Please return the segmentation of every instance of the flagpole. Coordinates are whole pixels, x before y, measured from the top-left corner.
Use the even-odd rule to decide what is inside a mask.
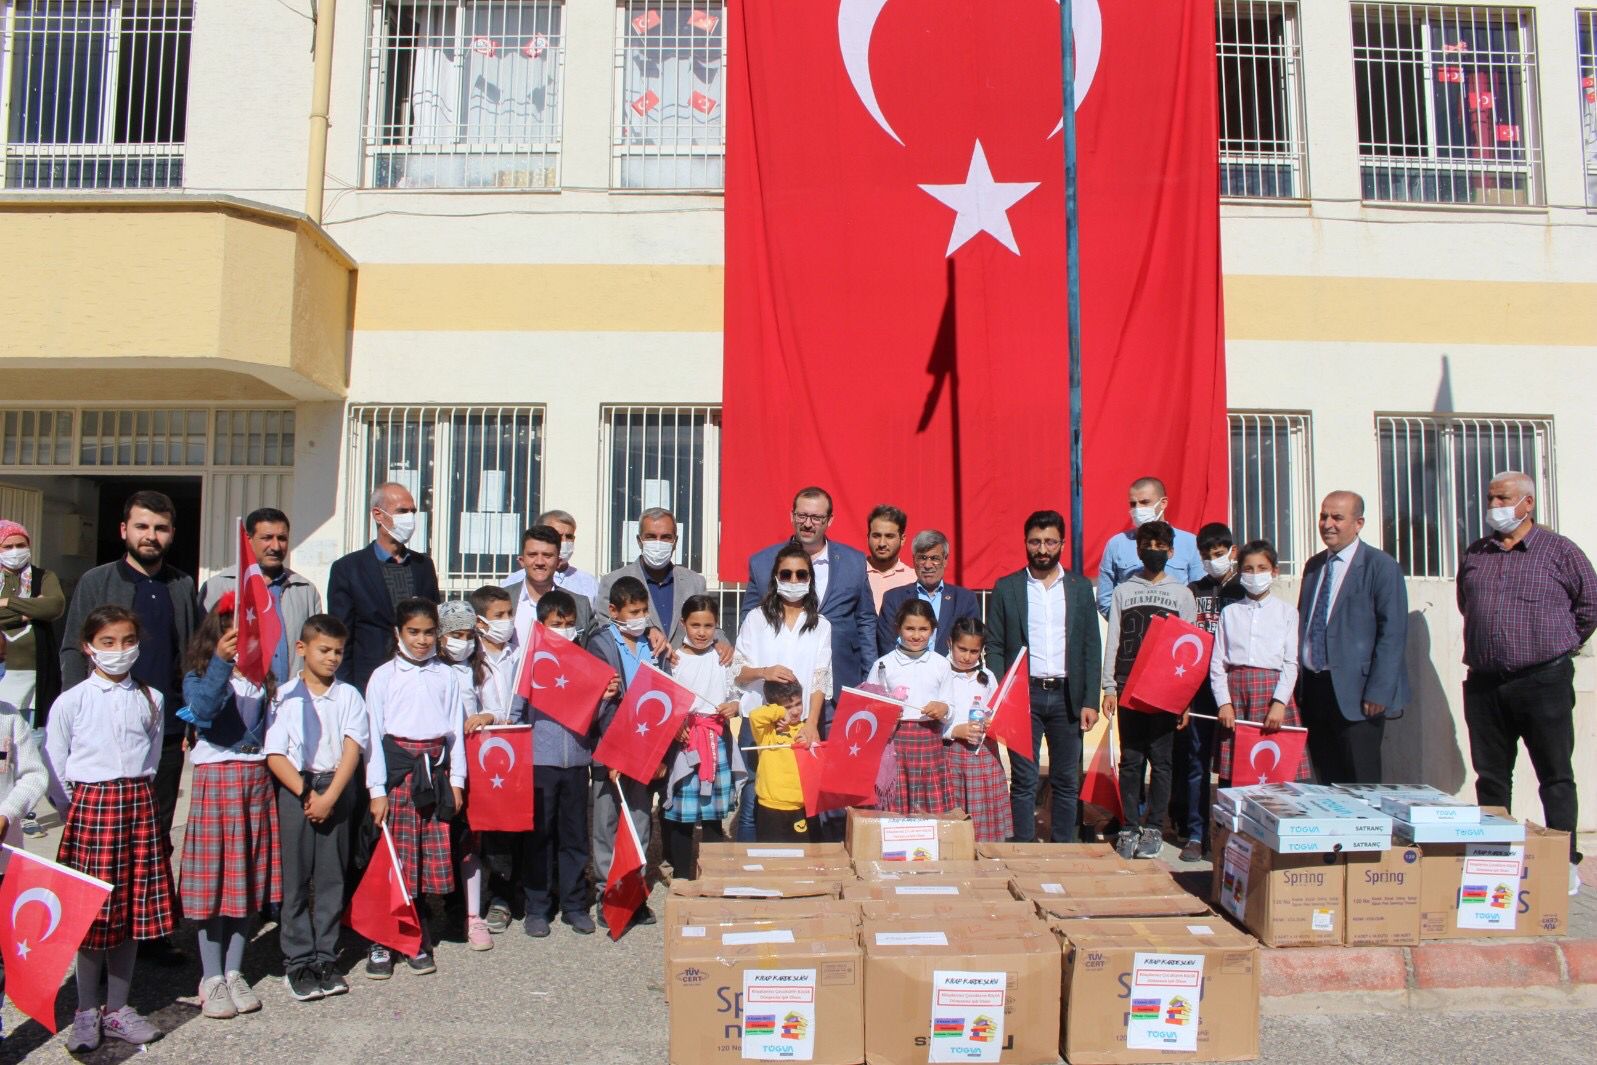
[[[1084,562],[1083,449],[1082,432],[1081,311],[1080,307],[1076,98],[1074,88],[1075,66],[1073,19],[1073,0],[1060,0],[1062,59],[1063,109],[1062,113],[1065,178],[1065,212],[1068,330],[1069,432],[1070,540],[1072,572],[1082,574]]]

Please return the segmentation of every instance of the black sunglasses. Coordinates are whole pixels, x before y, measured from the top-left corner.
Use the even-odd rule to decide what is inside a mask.
[[[801,570],[793,570],[783,569],[778,571],[778,579],[786,581],[791,581],[803,579],[809,579],[810,573],[809,569]]]

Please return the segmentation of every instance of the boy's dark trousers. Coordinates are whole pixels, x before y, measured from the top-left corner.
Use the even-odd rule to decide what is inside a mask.
[[[277,795],[283,888],[279,936],[287,970],[291,973],[336,960],[344,898],[345,871],[349,860],[351,813],[360,782],[353,777],[335,802],[329,820],[315,825],[306,818],[301,799],[280,786]],[[314,775],[311,782],[313,791],[324,792],[334,778],[332,772]]]
[[[1125,827],[1160,828],[1168,810],[1172,781],[1172,754],[1179,715],[1163,712],[1148,713],[1120,708],[1116,715],[1121,746],[1120,753],[1119,780]],[[1151,782],[1147,789],[1147,802],[1143,802],[1144,776],[1151,766]]]
[[[808,830],[814,819],[807,819],[804,809],[793,811],[778,810],[755,803],[756,839],[761,843],[807,843],[815,840]]]
[[[535,799],[533,832],[525,834],[526,848],[523,875],[523,894],[526,917],[556,917],[551,905],[552,893],[560,913],[586,912],[588,902],[585,876],[590,857],[589,811],[588,806],[590,771],[588,766],[560,767],[539,765],[534,770]]]

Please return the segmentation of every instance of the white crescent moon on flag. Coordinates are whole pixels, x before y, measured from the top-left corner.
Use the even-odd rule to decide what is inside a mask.
[[[1171,651],[1172,658],[1177,658],[1180,650],[1183,646],[1189,644],[1194,647],[1197,653],[1189,664],[1196,665],[1203,655],[1203,646],[1201,640],[1195,635],[1190,632],[1181,636],[1172,644]]]
[[[486,740],[479,748],[478,757],[479,767],[486,771],[485,758],[490,751],[496,749],[502,749],[506,752],[509,759],[507,769],[515,767],[516,761],[516,751],[503,737],[495,736]]]
[[[673,709],[671,700],[665,692],[653,691],[644,695],[639,699],[634,711],[635,717],[642,719],[644,706],[648,703],[654,701],[660,702],[664,708],[659,720],[654,723],[655,726],[662,726],[669,718]]]
[[[1260,752],[1267,750],[1273,754],[1272,762],[1267,769],[1260,770],[1261,774],[1278,767],[1281,760],[1281,750],[1278,744],[1273,741],[1260,739],[1253,747],[1249,756],[1249,763],[1255,770],[1259,768],[1257,764]]]
[[[866,743],[875,738],[878,730],[878,721],[875,715],[863,710],[858,710],[851,714],[845,723],[844,736],[848,737],[852,725],[862,719],[869,722],[869,733],[866,739]]]
[[[539,650],[534,652],[528,671],[528,678],[533,689],[542,689],[546,687],[536,681],[536,667],[539,662],[545,660],[553,662],[558,669],[560,663],[558,657],[549,651]]]
[[[46,908],[50,916],[50,921],[45,931],[38,938],[38,943],[46,940],[58,927],[62,913],[61,902],[55,893],[43,887],[33,887],[21,892],[14,903],[11,914],[11,920],[14,927],[20,909],[31,902],[37,902]]]
[[[870,67],[869,50],[876,23],[888,0],[842,0],[838,14],[838,31],[839,45],[846,73],[862,104],[878,125],[902,147],[905,143],[885,118],[876,96]]]
[[[1094,79],[1101,57],[1103,32],[1101,11],[1097,0],[1075,0],[1072,11],[1072,25],[1076,43],[1074,88],[1076,111],[1080,109]],[[1050,139],[1062,131],[1063,123],[1062,118],[1049,135]]]

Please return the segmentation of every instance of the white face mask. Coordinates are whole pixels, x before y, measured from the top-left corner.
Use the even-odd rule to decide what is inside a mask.
[[[1267,572],[1260,573],[1254,572],[1241,574],[1240,581],[1245,591],[1253,595],[1259,595],[1268,591],[1273,584],[1274,576]]]
[[[807,596],[810,589],[809,581],[791,582],[778,582],[777,584],[778,595],[784,600],[791,603],[799,602]]]
[[[577,629],[574,627],[549,627],[550,631],[569,641],[575,641],[577,634]]]
[[[0,567],[14,571],[19,571],[31,563],[31,549],[27,546],[0,551]]]
[[[636,638],[641,636],[648,630],[650,622],[647,616],[638,618],[615,622],[617,628],[626,635]]]
[[[514,632],[514,620],[510,618],[504,618],[495,620],[483,620],[479,623],[483,626],[483,633],[496,643],[503,644],[508,642]]]
[[[415,513],[411,512],[392,514],[383,512],[390,522],[389,533],[396,542],[402,545],[407,544],[415,533],[417,521]]]
[[[471,639],[451,636],[444,638],[443,643],[444,654],[449,660],[458,663],[465,662],[470,656],[473,644]]]
[[[126,674],[139,659],[139,647],[136,643],[134,646],[120,650],[111,650],[86,648],[86,652],[100,671],[114,677]]]
[[[1204,559],[1204,566],[1209,575],[1217,580],[1223,580],[1230,574],[1232,567],[1232,560],[1228,554],[1217,558]]]
[[[565,563],[569,562],[574,553],[574,541],[570,541],[562,540],[558,550],[558,555],[560,562]]]
[[[1161,513],[1161,508],[1157,505],[1152,507],[1140,506],[1131,507],[1131,518],[1133,525],[1137,527],[1159,518]]]
[[[658,569],[663,567],[670,562],[674,554],[674,544],[664,541],[643,541],[640,546],[641,553],[644,563],[651,568]]]
[[[1517,529],[1530,516],[1516,517],[1518,504],[1524,501],[1524,496],[1512,506],[1488,508],[1485,519],[1488,526],[1495,532],[1506,535]],[[0,564],[4,564],[4,557],[0,555]]]

